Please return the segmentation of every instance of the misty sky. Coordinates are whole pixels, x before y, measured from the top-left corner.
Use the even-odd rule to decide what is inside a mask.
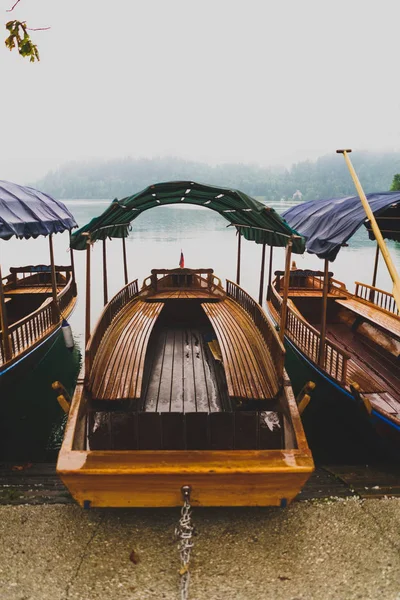
[[[30,33],[38,45],[42,62],[33,64],[6,49],[2,40],[0,48],[1,90],[1,129],[0,178],[24,183],[32,181],[63,162],[98,157],[147,157],[171,155],[214,163],[232,161],[283,164],[332,152],[339,147],[358,149],[400,149],[399,28],[400,0],[110,0],[22,0],[12,13],[5,13],[15,0],[0,0],[2,23],[12,18],[26,20],[31,27],[52,26],[49,31]]]

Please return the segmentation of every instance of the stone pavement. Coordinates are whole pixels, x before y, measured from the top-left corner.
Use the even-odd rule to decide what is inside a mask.
[[[370,600],[400,600],[400,498],[393,498],[361,500],[356,498],[296,502],[286,509],[266,508],[194,509],[193,518],[197,530],[192,554],[190,600]],[[109,509],[85,511],[74,505],[0,506],[0,600],[179,600],[179,559],[173,533],[180,509]],[[133,549],[137,565],[129,559]]]

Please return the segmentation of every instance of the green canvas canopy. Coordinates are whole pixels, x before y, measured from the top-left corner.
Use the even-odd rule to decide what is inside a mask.
[[[71,248],[78,250],[84,250],[87,246],[88,236],[91,242],[108,238],[120,238],[128,236],[131,222],[146,210],[159,206],[175,204],[189,204],[206,207],[217,212],[233,225],[237,227],[246,239],[260,244],[264,243],[271,246],[286,246],[289,239],[293,241],[292,251],[296,253],[303,253],[305,248],[305,240],[273,209],[237,190],[200,184],[188,181],[158,183],[150,186],[138,193],[120,200],[115,199],[101,215],[92,219],[89,223],[82,227],[71,236]]]

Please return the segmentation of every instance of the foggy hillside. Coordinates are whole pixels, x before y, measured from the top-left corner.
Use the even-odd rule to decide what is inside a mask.
[[[133,194],[153,183],[174,180],[194,180],[198,182],[237,188],[253,196],[263,196],[271,200],[290,198],[295,194],[304,200],[340,196],[355,193],[354,186],[342,157],[335,154],[324,156],[313,162],[309,161],[296,163],[289,169],[276,167],[268,168],[250,164],[224,164],[213,166],[204,163],[187,161],[177,158],[132,159],[128,158],[104,161],[70,162],[49,173],[42,179],[34,182],[34,186],[60,199],[88,198],[99,199],[120,198]],[[389,190],[394,174],[400,172],[400,153],[377,153],[357,152],[352,155],[353,162],[365,191],[370,192],[384,191]]]

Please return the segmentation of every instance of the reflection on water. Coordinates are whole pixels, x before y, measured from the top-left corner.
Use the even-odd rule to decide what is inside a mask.
[[[185,257],[185,266],[195,268],[212,268],[221,279],[235,279],[237,246],[235,231],[221,215],[208,209],[189,206],[159,207],[138,216],[132,224],[132,230],[127,245],[129,279],[138,278],[140,285],[152,268],[173,268],[178,266],[181,248]],[[50,437],[53,448],[58,446],[62,429],[62,415],[50,386],[51,381],[59,378],[66,387],[73,388],[77,372],[79,357],[76,350],[73,359],[65,360],[59,352],[52,352],[50,366],[46,367],[46,376],[38,371],[34,381],[18,393],[22,400],[2,402],[3,433],[9,420],[11,433],[3,438],[2,448],[11,447],[16,452],[24,446],[27,458],[40,455],[40,444],[45,447]],[[349,247],[343,249],[330,267],[335,277],[345,282],[352,291],[356,280],[371,284],[376,244],[370,241],[363,227],[349,242]],[[5,276],[9,266],[49,263],[48,240],[40,237],[36,240],[20,240],[0,241],[0,259]],[[241,285],[258,299],[261,247],[253,243],[242,240],[242,257]],[[84,326],[85,252],[74,252],[78,289],[78,300],[76,309],[70,320],[78,346],[83,349]],[[102,244],[95,244],[92,253],[92,326],[96,321],[103,306],[102,269]],[[123,284],[122,246],[121,239],[107,242],[109,285],[109,297],[115,294]],[[108,201],[84,200],[72,200],[64,202],[74,215],[79,225],[83,225],[106,208]],[[54,235],[55,256],[57,264],[69,264],[68,234]],[[294,256],[298,268],[323,269],[323,262],[313,255]],[[376,286],[392,291],[391,282],[382,260]],[[283,269],[284,253],[282,249],[274,249],[274,269]],[[388,242],[395,264],[400,267],[400,244]],[[280,214],[292,206],[295,202],[282,201],[271,204]],[[32,441],[32,430],[39,432]],[[18,442],[12,442],[13,435]],[[25,447],[21,440],[26,440]]]

